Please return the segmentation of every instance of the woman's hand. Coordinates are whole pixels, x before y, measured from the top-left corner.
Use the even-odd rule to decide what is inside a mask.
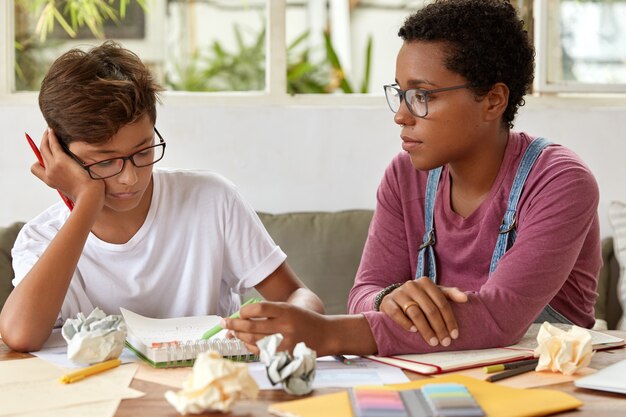
[[[52,129],[48,128],[44,133],[41,141],[40,148],[41,155],[44,162],[44,168],[37,162],[31,166],[31,172],[38,178],[51,188],[58,190],[76,202],[82,198],[91,198],[100,199],[100,206],[104,205],[105,186],[104,181],[91,179],[88,173],[73,159],[65,153]]]
[[[440,343],[444,346],[450,345],[451,340],[458,338],[458,325],[448,300],[460,303],[467,302],[467,295],[457,288],[438,286],[427,277],[422,277],[416,280],[408,281],[384,297],[380,305],[380,310],[389,316],[397,323],[408,331],[419,332],[427,343],[432,346],[436,346]]]
[[[307,346],[317,351],[319,355],[326,354],[330,351],[330,347],[323,345],[325,329],[328,321],[327,316],[284,302],[260,302],[241,307],[239,319],[224,318],[222,326],[243,342],[252,353],[258,354],[259,350],[255,343],[266,336],[276,333],[281,333],[284,338],[278,350],[288,350],[290,353],[298,342],[304,341]]]

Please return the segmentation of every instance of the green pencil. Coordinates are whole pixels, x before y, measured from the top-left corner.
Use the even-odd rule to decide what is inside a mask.
[[[224,329],[219,325],[217,325],[207,331],[202,335],[201,339],[208,339],[218,333]],[[247,301],[240,306],[242,307],[251,304],[263,301],[262,299],[258,298],[252,298]],[[238,311],[229,316],[229,318],[239,318],[240,316],[240,311]]]

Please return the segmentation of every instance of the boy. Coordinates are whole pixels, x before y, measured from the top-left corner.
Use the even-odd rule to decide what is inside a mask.
[[[397,56],[395,83],[384,87],[388,103],[401,130],[402,152],[391,162],[378,189],[376,209],[349,303],[350,316],[325,317],[295,308],[289,315],[270,305],[253,305],[242,309],[241,320],[227,319],[226,326],[251,345],[261,334],[272,332],[272,320],[258,321],[245,320],[256,317],[273,317],[277,327],[293,329],[292,339],[302,338],[320,354],[347,353],[384,355],[498,347],[516,343],[534,320],[569,323],[589,328],[594,324],[595,290],[601,255],[597,209],[599,194],[595,179],[586,165],[571,151],[511,130],[515,114],[532,82],[534,52],[513,6],[507,0],[438,0],[408,18],[398,34],[405,40]],[[298,331],[297,322],[316,329],[329,337],[314,339],[306,329]],[[515,178],[520,166],[530,168],[525,177]],[[508,203],[512,196],[517,206]]]
[[[286,302],[323,313],[322,301],[302,284],[285,262],[286,256],[268,235],[255,213],[230,183],[214,173],[153,169],[153,165],[164,156],[166,142],[155,127],[157,94],[161,90],[137,56],[112,41],[86,52],[71,50],[55,61],[42,83],[38,102],[48,127],[40,144],[45,168],[35,163],[30,170],[43,182],[67,195],[75,203],[72,212],[62,203],[54,205],[25,225],[18,237],[12,252],[15,274],[14,289],[0,314],[0,332],[6,345],[17,351],[32,351],[40,348],[54,327],[80,312],[87,314],[96,306],[109,314],[119,314],[120,307],[157,318],[214,314],[226,316],[239,309],[239,294],[254,286],[268,301]]]

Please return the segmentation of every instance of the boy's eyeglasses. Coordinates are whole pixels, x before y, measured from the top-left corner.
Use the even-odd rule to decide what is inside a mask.
[[[414,89],[403,90],[399,89],[397,84],[392,84],[390,85],[385,85],[384,89],[387,102],[392,112],[397,113],[400,108],[402,101],[404,100],[410,113],[417,117],[423,118],[427,116],[428,112],[428,103],[431,94],[447,91],[455,90],[469,87],[469,85],[462,85],[437,89],[432,90]]]
[[[149,166],[154,164],[163,158],[165,150],[166,144],[164,140],[156,128],[153,128],[161,143],[143,148],[132,154],[125,157],[120,157],[108,159],[89,164],[85,164],[79,157],[72,153],[64,142],[60,141],[61,145],[67,154],[79,163],[89,174],[92,179],[106,179],[118,175],[123,171],[126,161],[130,160],[134,166],[139,168]]]

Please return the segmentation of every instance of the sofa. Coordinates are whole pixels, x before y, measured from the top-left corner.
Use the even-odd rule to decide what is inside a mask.
[[[308,287],[323,299],[328,314],[346,314],[348,293],[352,285],[359,263],[373,212],[369,210],[347,210],[335,212],[306,212],[279,214],[258,213],[261,220],[277,244],[287,253],[289,264]],[[14,241],[23,223],[15,223],[7,227],[0,227],[0,309],[12,289],[11,281],[13,276],[10,252]],[[244,295],[244,299],[257,295],[257,291],[253,290]]]
[[[324,302],[328,314],[346,314],[347,297],[357,270],[373,212],[369,210],[348,210],[335,212],[311,212],[278,214],[258,213],[261,220],[277,244],[287,253],[289,264],[306,285],[319,295]],[[605,321],[608,329],[614,329],[623,311],[618,301],[616,291],[619,274],[619,267],[613,251],[613,243],[611,237],[602,241],[602,252],[604,265],[599,275],[598,298],[596,305],[596,315],[600,329]],[[12,288],[11,281],[13,276],[10,251],[16,236],[23,223],[16,223],[0,229],[0,309]],[[244,296],[244,300],[254,295],[254,290]]]

